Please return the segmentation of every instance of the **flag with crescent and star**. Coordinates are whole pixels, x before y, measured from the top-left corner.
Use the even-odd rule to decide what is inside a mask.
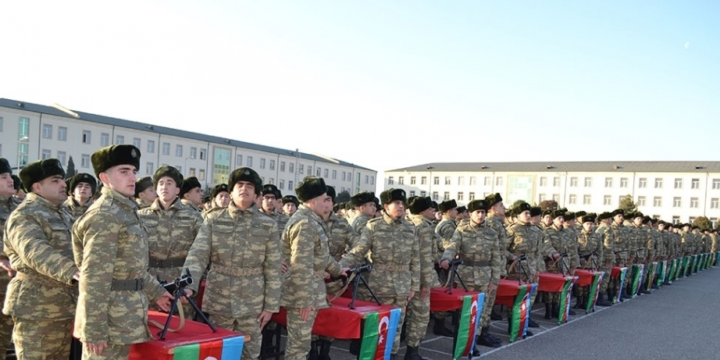
[[[475,337],[479,325],[485,297],[485,293],[476,293],[472,295],[465,295],[463,298],[463,303],[454,343],[453,359],[458,359],[471,353],[475,343]]]
[[[375,312],[367,314],[363,322],[363,332],[361,342],[361,348],[358,360],[381,360],[390,358],[391,353],[401,315],[401,308],[394,308],[380,312]]]

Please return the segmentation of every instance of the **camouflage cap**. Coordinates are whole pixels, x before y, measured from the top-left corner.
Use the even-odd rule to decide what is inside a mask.
[[[99,177],[99,174],[115,166],[122,165],[132,165],[137,169],[139,168],[141,152],[138,148],[132,145],[124,144],[114,145],[99,149],[92,154],[91,160],[95,175]]]
[[[233,189],[236,183],[240,181],[245,181],[250,183],[254,185],[256,195],[260,195],[263,187],[262,181],[260,177],[257,172],[252,169],[248,167],[243,167],[235,170],[230,174],[229,180],[227,185],[228,189]]]
[[[213,199],[218,195],[223,192],[229,193],[229,189],[227,184],[217,184],[213,189],[211,193],[211,199]]]
[[[297,197],[293,195],[287,195],[282,198],[282,204],[284,205],[288,203],[294,203],[296,207],[299,206],[299,201]]]
[[[363,191],[352,196],[350,202],[353,207],[359,207],[365,204],[370,202],[374,202],[374,200],[375,196],[373,192],[369,192]]]
[[[0,158],[0,174],[10,173],[12,176],[12,169],[8,161],[4,158]]]
[[[483,210],[487,211],[488,209],[488,204],[486,200],[482,199],[476,199],[467,204],[468,210],[471,213],[478,210]]]
[[[447,200],[442,202],[438,204],[438,210],[439,212],[444,213],[455,208],[457,208],[457,204],[455,200],[454,199],[452,200]]]
[[[432,201],[430,197],[419,197],[415,196],[408,199],[408,208],[412,214],[418,214],[432,207]]]
[[[146,189],[154,187],[153,186],[153,182],[151,176],[147,176],[136,180],[135,191],[135,197],[137,198],[141,192],[145,191]]]
[[[24,188],[28,191],[32,191],[32,185],[35,183],[50,177],[60,175],[63,179],[65,176],[65,172],[59,160],[54,158],[50,158],[48,159],[35,161],[27,165],[22,169],[20,171],[19,176]]]
[[[182,188],[183,183],[183,179],[182,174],[174,167],[165,165],[158,168],[155,172],[152,179],[153,187],[157,187],[159,180],[163,177],[170,177],[176,184],[178,188]]]
[[[181,197],[188,192],[196,187],[202,189],[202,186],[197,177],[193,176],[183,179],[183,181],[182,186],[179,195]]]
[[[68,184],[68,193],[72,193],[77,186],[81,183],[86,183],[90,185],[91,189],[91,193],[95,193],[97,189],[97,182],[95,178],[91,175],[87,173],[77,173],[69,179]]]
[[[323,178],[312,176],[306,176],[297,186],[295,189],[295,193],[297,194],[297,198],[302,202],[306,202],[327,193],[328,190]]]
[[[391,188],[384,191],[380,194],[380,201],[382,205],[390,204],[395,201],[399,201],[406,202],[406,195],[404,190]]]

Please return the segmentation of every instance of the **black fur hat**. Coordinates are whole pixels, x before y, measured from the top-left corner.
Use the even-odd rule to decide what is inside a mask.
[[[477,210],[483,210],[487,211],[488,209],[488,203],[486,200],[482,199],[475,199],[477,200],[472,200],[467,206],[469,212],[471,213]]]
[[[97,182],[95,178],[91,175],[87,173],[77,173],[69,179],[68,184],[68,193],[71,194],[73,193],[75,188],[82,182],[90,184],[91,189],[91,194],[95,193],[97,189]]]
[[[495,194],[488,195],[485,199],[487,201],[488,205],[489,208],[493,206],[498,203],[503,201],[503,199],[499,193],[495,193]]]
[[[382,192],[380,196],[380,201],[382,205],[390,204],[394,201],[399,201],[406,202],[406,194],[404,190],[391,188]]]
[[[454,208],[457,208],[457,204],[455,200],[447,200],[438,204],[438,211],[442,213],[444,213]]]
[[[432,201],[430,197],[419,197],[411,197],[408,201],[408,208],[412,214],[418,214],[432,207]]]
[[[297,186],[295,189],[295,192],[299,201],[305,202],[327,193],[328,190],[323,178],[312,176],[306,176]]]
[[[19,176],[24,188],[28,191],[32,191],[32,185],[49,177],[59,175],[64,178],[65,176],[65,172],[59,160],[54,158],[50,158],[48,159],[35,161],[25,166],[24,168],[20,170]]]
[[[139,194],[148,188],[154,187],[153,186],[153,182],[151,176],[147,176],[136,180],[135,191],[135,197],[137,198]]]
[[[137,169],[139,168],[141,153],[139,149],[133,145],[123,144],[118,145],[114,145],[102,148],[93,153],[91,157],[92,165],[96,176],[110,168],[120,165],[132,165]]]
[[[202,186],[197,178],[198,177],[193,176],[184,179],[182,185],[181,192],[180,190],[179,196],[182,198],[183,195],[187,193],[191,190],[197,187],[201,189],[202,191]]]
[[[363,191],[356,194],[351,197],[350,203],[351,203],[353,207],[358,207],[362,206],[362,205],[370,202],[374,202],[375,197],[374,192],[367,192]]]
[[[158,168],[155,172],[152,179],[153,183],[153,187],[156,188],[158,183],[161,178],[166,176],[171,178],[176,184],[178,188],[182,189],[183,183],[183,179],[182,174],[174,167],[165,165]]]
[[[263,188],[262,180],[256,171],[248,167],[243,167],[234,170],[229,176],[229,180],[227,184],[228,189],[232,190],[237,182],[241,181],[245,181],[249,182],[253,184],[255,188],[255,194],[260,195]]]

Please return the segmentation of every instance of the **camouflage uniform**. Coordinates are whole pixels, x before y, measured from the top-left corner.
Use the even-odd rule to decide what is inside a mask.
[[[155,302],[167,292],[147,270],[149,254],[146,231],[137,213],[137,203],[108,187],[103,187],[101,197],[97,199],[84,215],[77,219],[73,227],[73,250],[75,261],[81,272],[79,287],[80,291],[73,333],[83,344],[107,342],[109,346],[99,356],[89,352],[87,346],[83,346],[83,359],[127,358],[131,344],[149,341],[152,337],[147,325],[148,300]]]
[[[326,234],[329,235],[328,250],[330,255],[335,261],[339,261],[345,253],[357,245],[359,239],[359,235],[355,231],[345,219],[339,217],[332,212],[328,219],[322,223]],[[343,285],[341,280],[325,283],[327,294],[332,295],[341,290]]]
[[[272,210],[274,211],[270,213],[265,212],[262,208],[258,208],[260,212],[266,215],[275,221],[277,225],[279,233],[280,233],[281,235],[284,230],[284,228],[287,223],[289,219],[289,217],[276,210]]]
[[[533,280],[535,275],[540,271],[540,264],[543,263],[544,254],[547,250],[542,238],[542,233],[539,232],[539,228],[527,223],[516,222],[507,229],[508,239],[507,249],[512,255],[517,257],[526,256],[527,260],[522,261],[522,265],[527,273],[528,279],[525,278],[525,274],[521,272],[519,264],[507,275],[509,279]]]
[[[358,213],[358,215],[350,222],[352,227],[355,231],[357,233],[361,235],[363,231],[364,231],[369,220],[373,219],[372,218],[362,213]]]
[[[689,231],[687,232],[681,231],[681,239],[682,247],[684,252],[684,256],[689,256],[694,254],[695,252],[695,247],[693,234]]]
[[[45,199],[33,193],[28,193],[25,200],[11,215],[7,221],[4,239],[4,250],[17,274],[9,284],[3,313],[12,317],[15,324],[13,338],[18,359],[68,359],[70,352],[70,331],[73,321],[77,296],[77,289],[73,276],[78,270],[73,261],[70,231],[72,224],[72,217],[64,206],[56,206]]]
[[[11,340],[13,326],[12,317],[0,313],[0,359],[2,355],[7,353],[7,347]],[[3,235],[6,222],[10,216],[11,212],[15,210],[19,203],[12,200],[13,198],[8,199],[0,195],[0,241],[3,240]],[[0,299],[4,304],[7,289],[10,279],[6,271],[0,270]],[[7,255],[3,252],[0,252],[0,258],[4,258],[7,259]]]
[[[361,235],[357,246],[349,252],[340,262],[344,268],[349,264],[360,264],[368,252],[372,252],[373,270],[364,276],[369,285],[374,291],[382,304],[393,305],[403,309],[392,350],[392,354],[397,354],[400,342],[400,333],[404,320],[407,301],[410,291],[417,293],[420,289],[420,275],[421,269],[419,244],[413,225],[402,218],[395,220],[383,211],[382,217],[370,220]],[[366,289],[360,289],[359,294],[364,300],[373,301]]]
[[[613,265],[615,262],[615,252],[614,254],[615,245],[613,232],[608,224],[602,223],[595,229],[595,236],[602,245],[603,247],[602,257],[599,258],[599,270],[605,272],[600,288],[601,294],[604,294],[607,290]],[[609,268],[604,265],[608,263],[611,264]]]
[[[597,233],[592,231],[588,232],[583,228],[579,233],[577,240],[578,244],[578,254],[588,255],[595,251],[598,255],[591,255],[587,257],[587,261],[585,258],[580,258],[580,267],[590,269],[594,266],[600,268],[602,259],[604,258],[604,248],[603,239],[599,237]],[[589,286],[578,287],[579,296],[584,297],[589,296]]]
[[[544,234],[543,241],[548,243],[545,255],[550,256],[556,252],[563,254],[567,254],[567,257],[560,257],[556,264],[554,260],[549,260],[546,265],[547,271],[551,273],[561,274],[564,273],[573,273],[575,269],[578,265],[579,259],[577,252],[577,240],[572,238],[573,234],[568,231],[553,224],[552,226],[548,227],[544,230]],[[555,304],[559,303],[559,293],[550,293],[545,298],[545,302]]]
[[[279,312],[281,255],[279,233],[275,222],[260,212],[254,204],[246,210],[239,209],[232,200],[228,207],[209,212],[197,235],[190,249],[183,267],[189,269],[193,278],[200,278],[209,264],[209,269],[201,310],[210,314],[210,320],[218,326],[250,335],[251,340],[245,343],[242,359],[255,359],[259,356],[262,339],[261,330],[257,319],[263,311],[274,313]],[[194,282],[190,287],[197,292],[200,283]]]
[[[76,219],[83,215],[92,204],[94,199],[90,198],[84,205],[80,205],[76,200],[70,197],[63,203],[74,219]]]
[[[139,209],[142,209],[150,206],[152,204],[140,198],[136,198],[135,201]]]
[[[318,310],[329,307],[324,281],[324,275],[326,271],[333,276],[342,275],[342,268],[330,255],[328,248],[328,238],[322,225],[323,220],[308,207],[301,205],[297,211],[288,222],[282,236],[283,257],[289,260],[289,268],[283,280],[282,298],[280,303],[286,310],[288,339],[285,354],[285,360],[304,360],[310,350],[312,328]],[[300,315],[301,309],[315,307],[309,318],[304,322]]]
[[[508,260],[512,259],[512,254],[507,250],[508,240],[508,235],[505,227],[500,217],[494,214],[490,213],[487,217],[485,221],[486,226],[490,227],[498,233],[499,246],[501,250],[502,256]],[[507,277],[507,270],[504,264],[501,268],[501,272],[500,277]]]
[[[436,272],[434,268],[436,261],[436,255],[434,252],[438,245],[439,238],[433,229],[432,224],[422,215],[410,215],[410,222],[415,225],[417,237],[419,242],[420,262],[420,288],[429,290],[439,285]],[[424,300],[420,294],[416,294],[408,303],[406,324],[407,332],[407,345],[411,347],[418,347],[421,341],[425,336],[429,320],[430,308],[430,300],[429,295]]]
[[[452,261],[458,254],[463,261],[463,265],[458,265],[458,273],[470,291],[482,292],[486,294],[481,317],[481,327],[489,327],[490,315],[495,299],[498,284],[505,260],[504,252],[500,248],[497,232],[484,223],[479,225],[469,220],[463,220],[458,226],[453,236],[446,247],[442,260]],[[491,283],[495,285],[493,291],[488,291]]]
[[[196,206],[192,203],[192,201],[185,199],[181,199],[180,202],[185,206],[200,213],[201,213],[201,210]]]
[[[622,224],[618,225],[616,222],[612,222],[611,227],[613,234],[613,238],[615,242],[614,247],[616,252],[615,261],[615,266],[627,267],[629,272],[632,266],[632,262],[630,259],[636,252],[636,244],[632,231],[629,227]],[[617,289],[620,280],[615,279],[613,282],[613,288]],[[625,281],[624,287],[628,287],[631,281]]]

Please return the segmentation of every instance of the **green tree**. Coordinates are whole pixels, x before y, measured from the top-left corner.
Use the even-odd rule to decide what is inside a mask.
[[[702,230],[709,229],[707,230],[712,229],[712,223],[707,217],[701,216],[694,220],[692,224],[693,226],[697,226]]]
[[[559,206],[557,202],[555,200],[549,199],[551,200],[546,200],[542,201],[539,205],[542,211],[551,210],[551,211],[556,210],[557,210]]]
[[[72,156],[70,156],[68,160],[68,162],[66,172],[66,178],[69,178],[75,175],[77,172]]]
[[[622,197],[618,208],[623,210],[625,212],[635,212],[638,210],[638,206],[633,200],[632,195],[629,195],[629,194]]]
[[[339,203],[346,202],[350,201],[351,197],[350,193],[346,190],[344,190],[337,194],[335,199],[335,203]]]

